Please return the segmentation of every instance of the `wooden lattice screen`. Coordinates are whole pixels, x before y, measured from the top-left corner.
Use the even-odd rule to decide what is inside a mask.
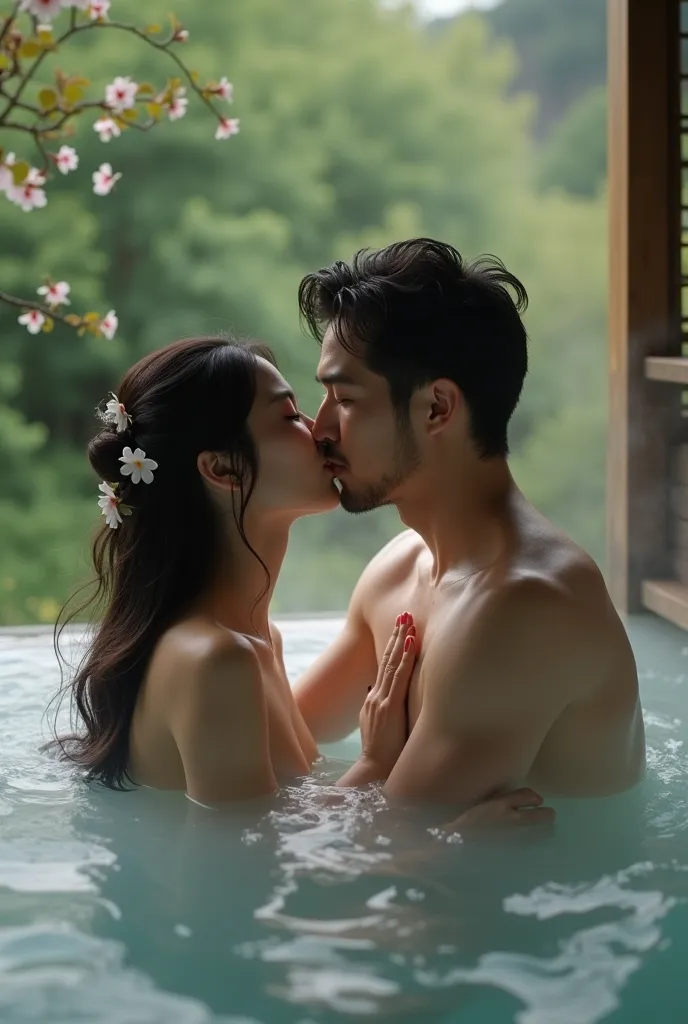
[[[684,345],[688,338],[688,4],[682,0],[608,0],[609,26],[610,381],[610,411],[608,457],[608,575],[613,598],[620,608],[632,612],[648,608],[688,629],[688,445],[688,420],[682,416],[683,387],[688,388],[688,358],[684,358]]]

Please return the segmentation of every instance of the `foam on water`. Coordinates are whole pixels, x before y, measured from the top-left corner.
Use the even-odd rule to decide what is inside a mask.
[[[688,935],[688,764],[685,753],[688,650],[682,635],[653,620],[640,619],[630,625],[641,674],[649,750],[649,778],[630,794],[607,800],[558,802],[558,827],[551,838],[522,833],[501,841],[465,841],[447,822],[403,815],[387,807],[379,791],[337,790],[332,784],[357,751],[355,738],[329,748],[311,777],[268,800],[221,815],[196,807],[180,795],[146,790],[118,795],[82,785],[70,769],[37,749],[47,732],[43,712],[58,683],[50,636],[0,636],[0,1019],[3,1024],[283,1024],[326,1024],[358,1018],[472,1024],[609,1024],[644,1022],[661,1011],[661,1021],[686,1018],[684,950]],[[336,620],[282,622],[289,677],[295,678],[341,626]]]

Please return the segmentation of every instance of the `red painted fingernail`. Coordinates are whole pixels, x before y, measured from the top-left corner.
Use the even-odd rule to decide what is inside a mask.
[[[410,613],[406,612],[403,615],[402,620],[404,624],[408,624],[409,620],[409,614]]]
[[[395,625],[398,626],[400,625],[402,616],[400,615],[398,616],[397,616]]]
[[[414,641],[412,636],[408,636],[405,641],[404,646],[404,652],[408,652],[412,645]]]

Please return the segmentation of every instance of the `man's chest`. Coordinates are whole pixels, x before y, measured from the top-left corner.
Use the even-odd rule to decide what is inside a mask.
[[[416,630],[416,648],[418,653],[409,689],[408,706],[410,728],[415,724],[421,709],[427,671],[435,660],[442,657],[442,650],[450,640],[456,602],[451,600],[445,591],[430,588],[411,580],[402,582],[380,595],[368,620],[373,636],[377,663],[379,664],[392,633],[397,616],[404,612],[411,612]]]

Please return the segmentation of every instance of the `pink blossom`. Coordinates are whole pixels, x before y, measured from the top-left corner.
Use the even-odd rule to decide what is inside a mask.
[[[39,310],[29,310],[18,318],[18,322],[27,328],[28,332],[35,335],[40,332],[46,318]]]
[[[217,88],[213,92],[221,99],[232,102],[233,98],[233,85],[228,81],[226,77],[223,77],[218,84]]]
[[[107,106],[117,113],[121,113],[123,110],[133,108],[135,104],[135,99],[139,86],[128,77],[117,76],[106,88],[105,93]]]
[[[60,305],[69,305],[70,301],[67,296],[69,295],[71,288],[67,282],[62,281],[57,283],[42,286],[37,289],[37,293],[44,297],[45,304],[51,307],[56,307]]]
[[[106,19],[110,6],[110,0],[90,0],[90,5],[88,9],[90,17],[93,20]]]
[[[62,145],[55,158],[55,161],[58,169],[61,173],[66,174],[77,169],[79,162],[79,158],[75,150],[67,145]]]
[[[10,188],[13,187],[13,180],[10,168],[0,163],[0,192],[4,193],[8,193]]]
[[[101,333],[109,340],[113,340],[118,328],[118,318],[114,310],[110,310],[105,317],[101,320],[99,325]]]
[[[45,183],[45,175],[35,168],[31,168],[25,180],[18,186],[12,185],[7,190],[7,197],[26,212],[30,212],[33,208],[44,208],[47,203],[47,198],[42,187]]]
[[[122,177],[121,173],[113,173],[110,163],[102,163],[99,168],[92,176],[94,193],[101,196],[108,195],[116,183]]]
[[[172,100],[168,106],[168,115],[170,120],[177,120],[181,118],[186,114],[188,105],[188,100],[185,95],[186,89],[182,87],[176,90]]]
[[[215,139],[219,140],[226,139],[239,132],[239,119],[229,119],[221,118],[215,134]]]
[[[25,11],[37,17],[50,22],[57,16],[66,4],[61,0],[22,0],[20,10]]]
[[[119,137],[121,134],[121,130],[118,124],[111,118],[106,117],[100,119],[94,123],[93,127],[95,131],[99,133],[100,142],[108,142],[114,137]]]

